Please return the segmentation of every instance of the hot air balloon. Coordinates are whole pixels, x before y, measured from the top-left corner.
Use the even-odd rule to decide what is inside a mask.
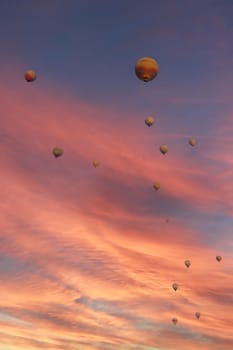
[[[56,147],[53,149],[53,154],[56,158],[62,156],[63,152],[64,151],[60,148]]]
[[[154,118],[150,116],[148,116],[145,120],[145,124],[149,127],[151,127],[154,123]]]
[[[165,155],[168,151],[168,149],[167,145],[161,145],[160,148],[160,152]]]
[[[135,65],[135,73],[138,78],[143,81],[146,82],[153,80],[157,75],[159,70],[158,63],[155,59],[148,57],[143,57],[138,60]]]
[[[220,256],[216,256],[216,259],[219,263],[222,259],[222,257]]]
[[[172,318],[172,321],[174,325],[176,325],[178,321],[178,319],[176,318]]]
[[[196,312],[195,315],[195,316],[198,320],[200,317],[200,312]]]
[[[189,141],[189,143],[192,147],[196,145],[196,140],[194,138],[190,138]]]
[[[173,283],[173,285],[172,286],[175,291],[178,289],[179,285],[177,283]]]
[[[96,169],[100,164],[101,163],[97,160],[93,160],[93,165]]]
[[[185,260],[185,264],[188,269],[191,265],[191,261],[189,260]]]
[[[159,190],[160,188],[160,184],[159,183],[155,183],[154,182],[153,187],[155,190]]]
[[[32,70],[28,70],[24,73],[24,77],[27,82],[31,82],[35,81],[37,77],[35,72]]]

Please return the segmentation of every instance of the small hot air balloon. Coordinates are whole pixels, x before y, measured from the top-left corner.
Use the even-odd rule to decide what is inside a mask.
[[[160,188],[160,184],[156,182],[156,183],[153,184],[153,188],[156,190],[159,190]]]
[[[198,320],[200,317],[200,312],[196,312],[195,315],[195,316]]]
[[[159,70],[158,63],[155,59],[148,57],[142,57],[136,62],[135,67],[135,73],[138,78],[143,81],[146,82],[153,80],[157,75]]]
[[[161,145],[160,148],[160,152],[165,155],[168,151],[168,149],[167,145]]]
[[[166,221],[167,224],[169,221],[169,219],[167,217],[165,221]]]
[[[178,319],[176,318],[172,318],[172,321],[174,325],[176,325],[178,321]]]
[[[151,127],[154,123],[154,118],[152,116],[148,116],[145,120],[145,124],[149,127]]]
[[[189,260],[185,260],[185,264],[188,269],[191,265],[191,261]]]
[[[97,160],[93,160],[93,165],[96,169],[100,164],[101,163]]]
[[[178,289],[179,285],[177,283],[173,283],[173,285],[172,286],[175,291]]]
[[[61,155],[62,157],[63,151],[61,148],[55,147],[53,150],[53,154],[55,157],[56,158],[60,157]]]
[[[190,138],[189,141],[189,143],[192,147],[196,145],[196,140],[194,138]]]
[[[216,256],[216,259],[219,263],[222,259],[222,257],[220,256]]]
[[[24,77],[27,82],[31,82],[35,81],[37,77],[35,72],[32,70],[28,70],[24,73]]]

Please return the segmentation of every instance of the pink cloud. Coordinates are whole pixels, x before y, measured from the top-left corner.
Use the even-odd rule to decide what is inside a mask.
[[[211,160],[212,155],[226,166],[232,164],[229,155],[222,156],[215,148],[216,140],[210,140],[206,151],[199,151],[204,144],[203,138],[196,149],[188,149],[187,140],[182,146],[178,143],[180,135],[169,134],[170,151],[164,158],[159,152],[159,145],[167,139],[166,133],[158,132],[156,124],[152,130],[145,127],[143,117],[134,112],[135,122],[130,121],[126,115],[120,116],[108,106],[97,106],[85,103],[43,82],[28,86],[21,77],[14,86],[0,85],[2,122],[0,160],[4,171],[0,173],[1,194],[4,199],[1,203],[2,219],[0,225],[1,256],[6,256],[20,266],[24,263],[33,269],[10,276],[0,273],[5,282],[0,287],[0,292],[6,311],[29,322],[33,326],[25,329],[4,323],[1,336],[2,344],[12,343],[30,349],[38,345],[57,350],[65,343],[56,338],[59,333],[71,341],[70,350],[74,348],[72,341],[79,339],[93,344],[89,348],[98,348],[95,343],[106,342],[114,347],[137,342],[141,348],[145,345],[171,348],[175,344],[181,349],[193,350],[199,345],[205,350],[206,343],[200,345],[198,335],[211,342],[211,348],[218,350],[219,340],[216,336],[220,329],[225,350],[230,350],[232,316],[228,312],[231,303],[230,299],[232,282],[232,257],[225,254],[220,265],[215,260],[216,251],[212,247],[202,246],[202,232],[195,230],[178,216],[165,223],[166,210],[159,212],[160,203],[172,201],[175,205],[206,214],[217,213],[222,204],[226,200],[230,212],[233,203],[230,197],[231,182],[230,173],[224,175],[224,183],[216,181],[220,175],[210,176],[209,167],[214,167],[213,163],[205,164],[207,158]],[[56,160],[52,155],[51,151],[54,146],[64,147],[64,156]],[[155,192],[151,186],[155,180],[161,182],[161,191]],[[100,168],[93,169],[92,160],[97,157],[101,162]],[[174,314],[180,320],[176,328],[170,323]],[[82,305],[74,301],[84,295],[88,303]],[[184,265],[184,260],[190,258],[193,263],[189,270]],[[179,290],[174,292],[171,286],[175,280],[180,284]],[[143,328],[144,319],[149,319],[153,327]],[[199,309],[202,315],[200,322],[195,319],[194,314]],[[148,202],[146,209],[141,205]],[[194,156],[198,151],[200,158]]]

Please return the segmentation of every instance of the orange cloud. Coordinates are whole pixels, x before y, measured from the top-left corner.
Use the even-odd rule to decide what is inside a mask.
[[[4,199],[1,203],[0,242],[0,277],[3,282],[0,286],[0,292],[3,302],[2,311],[28,323],[23,327],[4,320],[1,329],[1,344],[5,347],[10,344],[28,349],[38,348],[59,349],[63,347],[75,349],[75,340],[81,346],[94,349],[106,346],[114,348],[126,347],[133,343],[146,350],[148,346],[174,349],[174,344],[181,349],[192,350],[198,348],[205,349],[210,345],[215,350],[222,344],[225,350],[231,349],[232,317],[228,312],[232,302],[232,257],[227,251],[229,235],[223,233],[223,243],[215,247],[205,240],[205,235],[210,233],[203,223],[203,230],[195,225],[195,216],[202,217],[204,223],[223,210],[230,214],[232,209],[230,173],[224,175],[224,183],[216,181],[222,177],[214,171],[217,162],[227,167],[232,163],[229,156],[222,157],[215,147],[216,141],[209,141],[209,146],[203,151],[204,139],[200,140],[197,149],[188,148],[187,140],[181,139],[179,135],[171,133],[168,138],[161,125],[148,129],[144,124],[144,117],[134,111],[135,122],[129,121],[126,115],[120,116],[108,106],[95,106],[81,101],[50,86],[35,85],[29,86],[21,79],[12,87],[0,85],[0,91],[2,98],[1,113],[6,117],[2,120],[0,161],[4,170],[0,174],[1,194]],[[64,155],[56,160],[50,152],[55,145],[64,148]],[[159,152],[159,144],[169,141],[169,153],[164,157]],[[155,192],[152,186],[154,181],[161,182],[161,191]],[[102,164],[96,170],[92,165],[93,158],[98,158]],[[220,264],[214,259],[221,247],[223,259]],[[177,282],[180,286],[177,292],[172,291],[172,282]],[[184,259],[191,259],[191,266],[188,270],[184,264]],[[201,311],[201,320],[195,320],[195,311]],[[175,316],[179,321],[175,328],[170,320]]]

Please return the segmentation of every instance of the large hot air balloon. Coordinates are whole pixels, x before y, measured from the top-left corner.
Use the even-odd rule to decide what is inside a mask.
[[[178,321],[178,319],[176,318],[172,318],[172,321],[174,325],[176,325]]]
[[[194,138],[190,138],[189,141],[189,143],[192,147],[196,145],[196,140]]]
[[[62,156],[63,152],[64,151],[60,148],[56,147],[53,149],[53,154],[55,157],[56,158]]]
[[[175,291],[178,289],[179,285],[177,283],[173,283],[173,285],[172,286]]]
[[[185,264],[188,269],[191,265],[191,261],[189,260],[185,260]]]
[[[153,184],[153,188],[156,190],[159,190],[160,188],[160,184],[156,182],[156,183]]]
[[[145,120],[145,124],[150,127],[154,124],[154,118],[152,116],[148,116]]]
[[[216,256],[216,259],[219,263],[222,259],[222,257],[220,256]]]
[[[138,60],[135,65],[135,73],[138,78],[143,81],[146,82],[153,80],[157,75],[159,70],[158,63],[155,59],[148,57],[143,57]]]
[[[24,73],[24,77],[27,82],[31,82],[35,81],[37,77],[35,72],[32,70],[28,70]]]
[[[160,152],[165,155],[168,151],[168,149],[167,145],[161,145],[160,148]]]
[[[101,163],[97,160],[93,160],[93,165],[95,168],[99,166],[100,164]]]
[[[196,312],[195,315],[195,316],[198,320],[200,317],[200,312]]]

